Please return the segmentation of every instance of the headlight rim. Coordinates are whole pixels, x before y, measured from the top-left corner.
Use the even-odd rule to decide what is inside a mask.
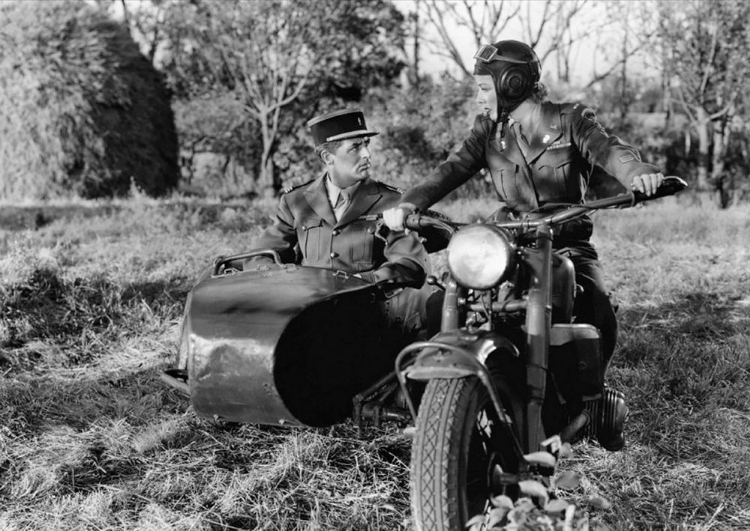
[[[486,223],[478,223],[464,226],[454,234],[447,247],[447,268],[458,284],[468,289],[483,290],[491,289],[499,285],[506,280],[514,269],[516,258],[516,246],[511,237],[505,230]],[[495,244],[491,243],[486,246],[489,248],[495,246],[498,253],[503,254],[502,258],[505,264],[501,271],[488,277],[490,279],[483,282],[477,280],[478,276],[474,273],[465,273],[457,269],[451,257],[452,246],[455,254],[456,241],[465,246],[464,240],[471,242],[471,238],[476,238],[476,234],[480,235],[485,234],[491,235],[492,238],[499,239]],[[464,256],[461,265],[465,266],[469,261],[476,260],[476,256],[471,255],[464,250]],[[474,269],[470,266],[464,269]]]

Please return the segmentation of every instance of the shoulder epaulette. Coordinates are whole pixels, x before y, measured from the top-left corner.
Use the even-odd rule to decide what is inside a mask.
[[[315,179],[311,180],[297,185],[289,186],[283,189],[281,193],[286,194],[294,190],[307,185],[311,184]]]
[[[402,194],[406,191],[404,189],[385,183],[381,181],[377,181],[380,185],[392,191],[396,192],[400,194]]]
[[[581,114],[585,116],[590,115],[591,113],[595,114],[595,111],[590,107],[586,105],[579,102],[573,102],[569,103],[564,103],[560,104],[560,110],[561,114]]]

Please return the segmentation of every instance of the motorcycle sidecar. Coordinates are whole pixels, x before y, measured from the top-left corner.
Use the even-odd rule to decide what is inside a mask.
[[[212,272],[202,275],[187,299],[177,366],[165,371],[162,378],[168,383],[187,392],[198,416],[241,422],[274,425],[330,426],[351,416],[353,398],[391,372],[394,358],[403,342],[392,329],[386,329],[379,307],[383,304],[380,288],[355,277],[322,269],[286,265],[260,270],[220,272],[218,261]]]

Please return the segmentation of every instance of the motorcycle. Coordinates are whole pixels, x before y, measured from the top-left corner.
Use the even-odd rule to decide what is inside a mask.
[[[322,427],[352,419],[359,427],[393,421],[405,426],[404,432],[413,437],[411,468],[411,505],[417,529],[463,529],[470,518],[487,510],[491,497],[504,494],[517,499],[523,480],[551,476],[555,466],[544,455],[556,456],[563,443],[594,436],[616,420],[618,395],[603,387],[598,329],[574,321],[573,308],[576,290],[572,261],[552,249],[552,235],[564,225],[598,209],[629,206],[677,193],[688,186],[682,179],[669,176],[652,197],[635,192],[566,207],[547,214],[517,220],[461,224],[428,213],[408,215],[405,225],[423,237],[430,253],[446,248],[447,272],[440,278],[428,276],[428,283],[442,295],[439,333],[416,339],[382,323],[381,308],[402,287],[368,283],[350,274],[281,263],[277,253],[265,249],[217,259],[191,290],[186,303],[179,351],[175,365],[162,373],[162,380],[188,395],[198,416],[256,424]],[[275,267],[243,270],[236,264],[257,256],[271,257]]]
[[[440,227],[451,235],[447,250],[448,272],[442,282],[429,278],[445,291],[440,332],[429,340],[415,342],[403,349],[396,358],[395,371],[414,421],[411,467],[411,505],[417,529],[463,529],[470,518],[490,510],[489,499],[502,494],[517,499],[523,481],[551,477],[562,445],[584,437],[590,438],[624,421],[622,396],[604,386],[601,363],[599,331],[593,325],[576,323],[572,312],[576,291],[574,266],[569,258],[553,250],[553,234],[567,224],[599,209],[628,206],[674,194],[688,187],[682,179],[668,176],[655,194],[626,193],[519,220],[479,223],[462,226],[414,214],[408,217],[404,226],[417,231],[424,227]],[[408,391],[410,381],[426,382],[426,388],[417,408]]]

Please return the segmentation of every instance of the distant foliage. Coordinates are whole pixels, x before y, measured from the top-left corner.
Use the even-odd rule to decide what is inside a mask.
[[[378,138],[380,150],[373,155],[375,168],[379,178],[403,187],[413,186],[425,178],[431,170],[459,148],[468,135],[477,113],[474,97],[474,84],[472,79],[457,80],[445,75],[440,84],[425,79],[416,90],[391,91],[382,95],[382,99],[377,103],[372,104],[373,123],[381,134]],[[478,175],[460,188],[452,197],[476,197],[490,193],[488,182],[482,174]]]
[[[244,183],[246,191],[270,192],[296,181],[309,179],[309,166],[316,163],[304,124],[316,115],[331,109],[361,103],[372,88],[396,85],[404,63],[401,58],[404,41],[403,14],[388,0],[318,0],[314,3],[283,0],[250,1],[234,0],[194,0],[190,2],[164,2],[162,27],[163,53],[159,61],[177,100],[185,104],[184,110],[198,110],[210,100],[235,100],[236,118],[251,125],[243,129],[235,122],[224,130],[207,131],[206,146],[199,146],[197,152],[213,153],[241,166],[251,181]],[[253,135],[242,139],[251,149],[242,149],[238,141],[246,132]],[[181,141],[186,132],[183,128],[192,118],[179,122]],[[200,180],[214,178],[199,171],[194,175]]]
[[[168,93],[159,74],[141,53],[125,27],[108,19],[95,8],[81,2],[64,1],[60,2],[19,2],[3,6],[0,21],[0,145],[0,197],[8,199],[25,198],[45,198],[76,195],[87,198],[126,195],[133,185],[148,195],[159,196],[176,186],[179,175],[177,167],[177,138]]]
[[[259,123],[245,119],[241,103],[225,94],[212,97],[173,101],[173,108],[180,141],[180,156],[181,188],[196,194],[220,197],[228,197],[242,195],[252,189],[255,178],[254,170],[260,158]]]

